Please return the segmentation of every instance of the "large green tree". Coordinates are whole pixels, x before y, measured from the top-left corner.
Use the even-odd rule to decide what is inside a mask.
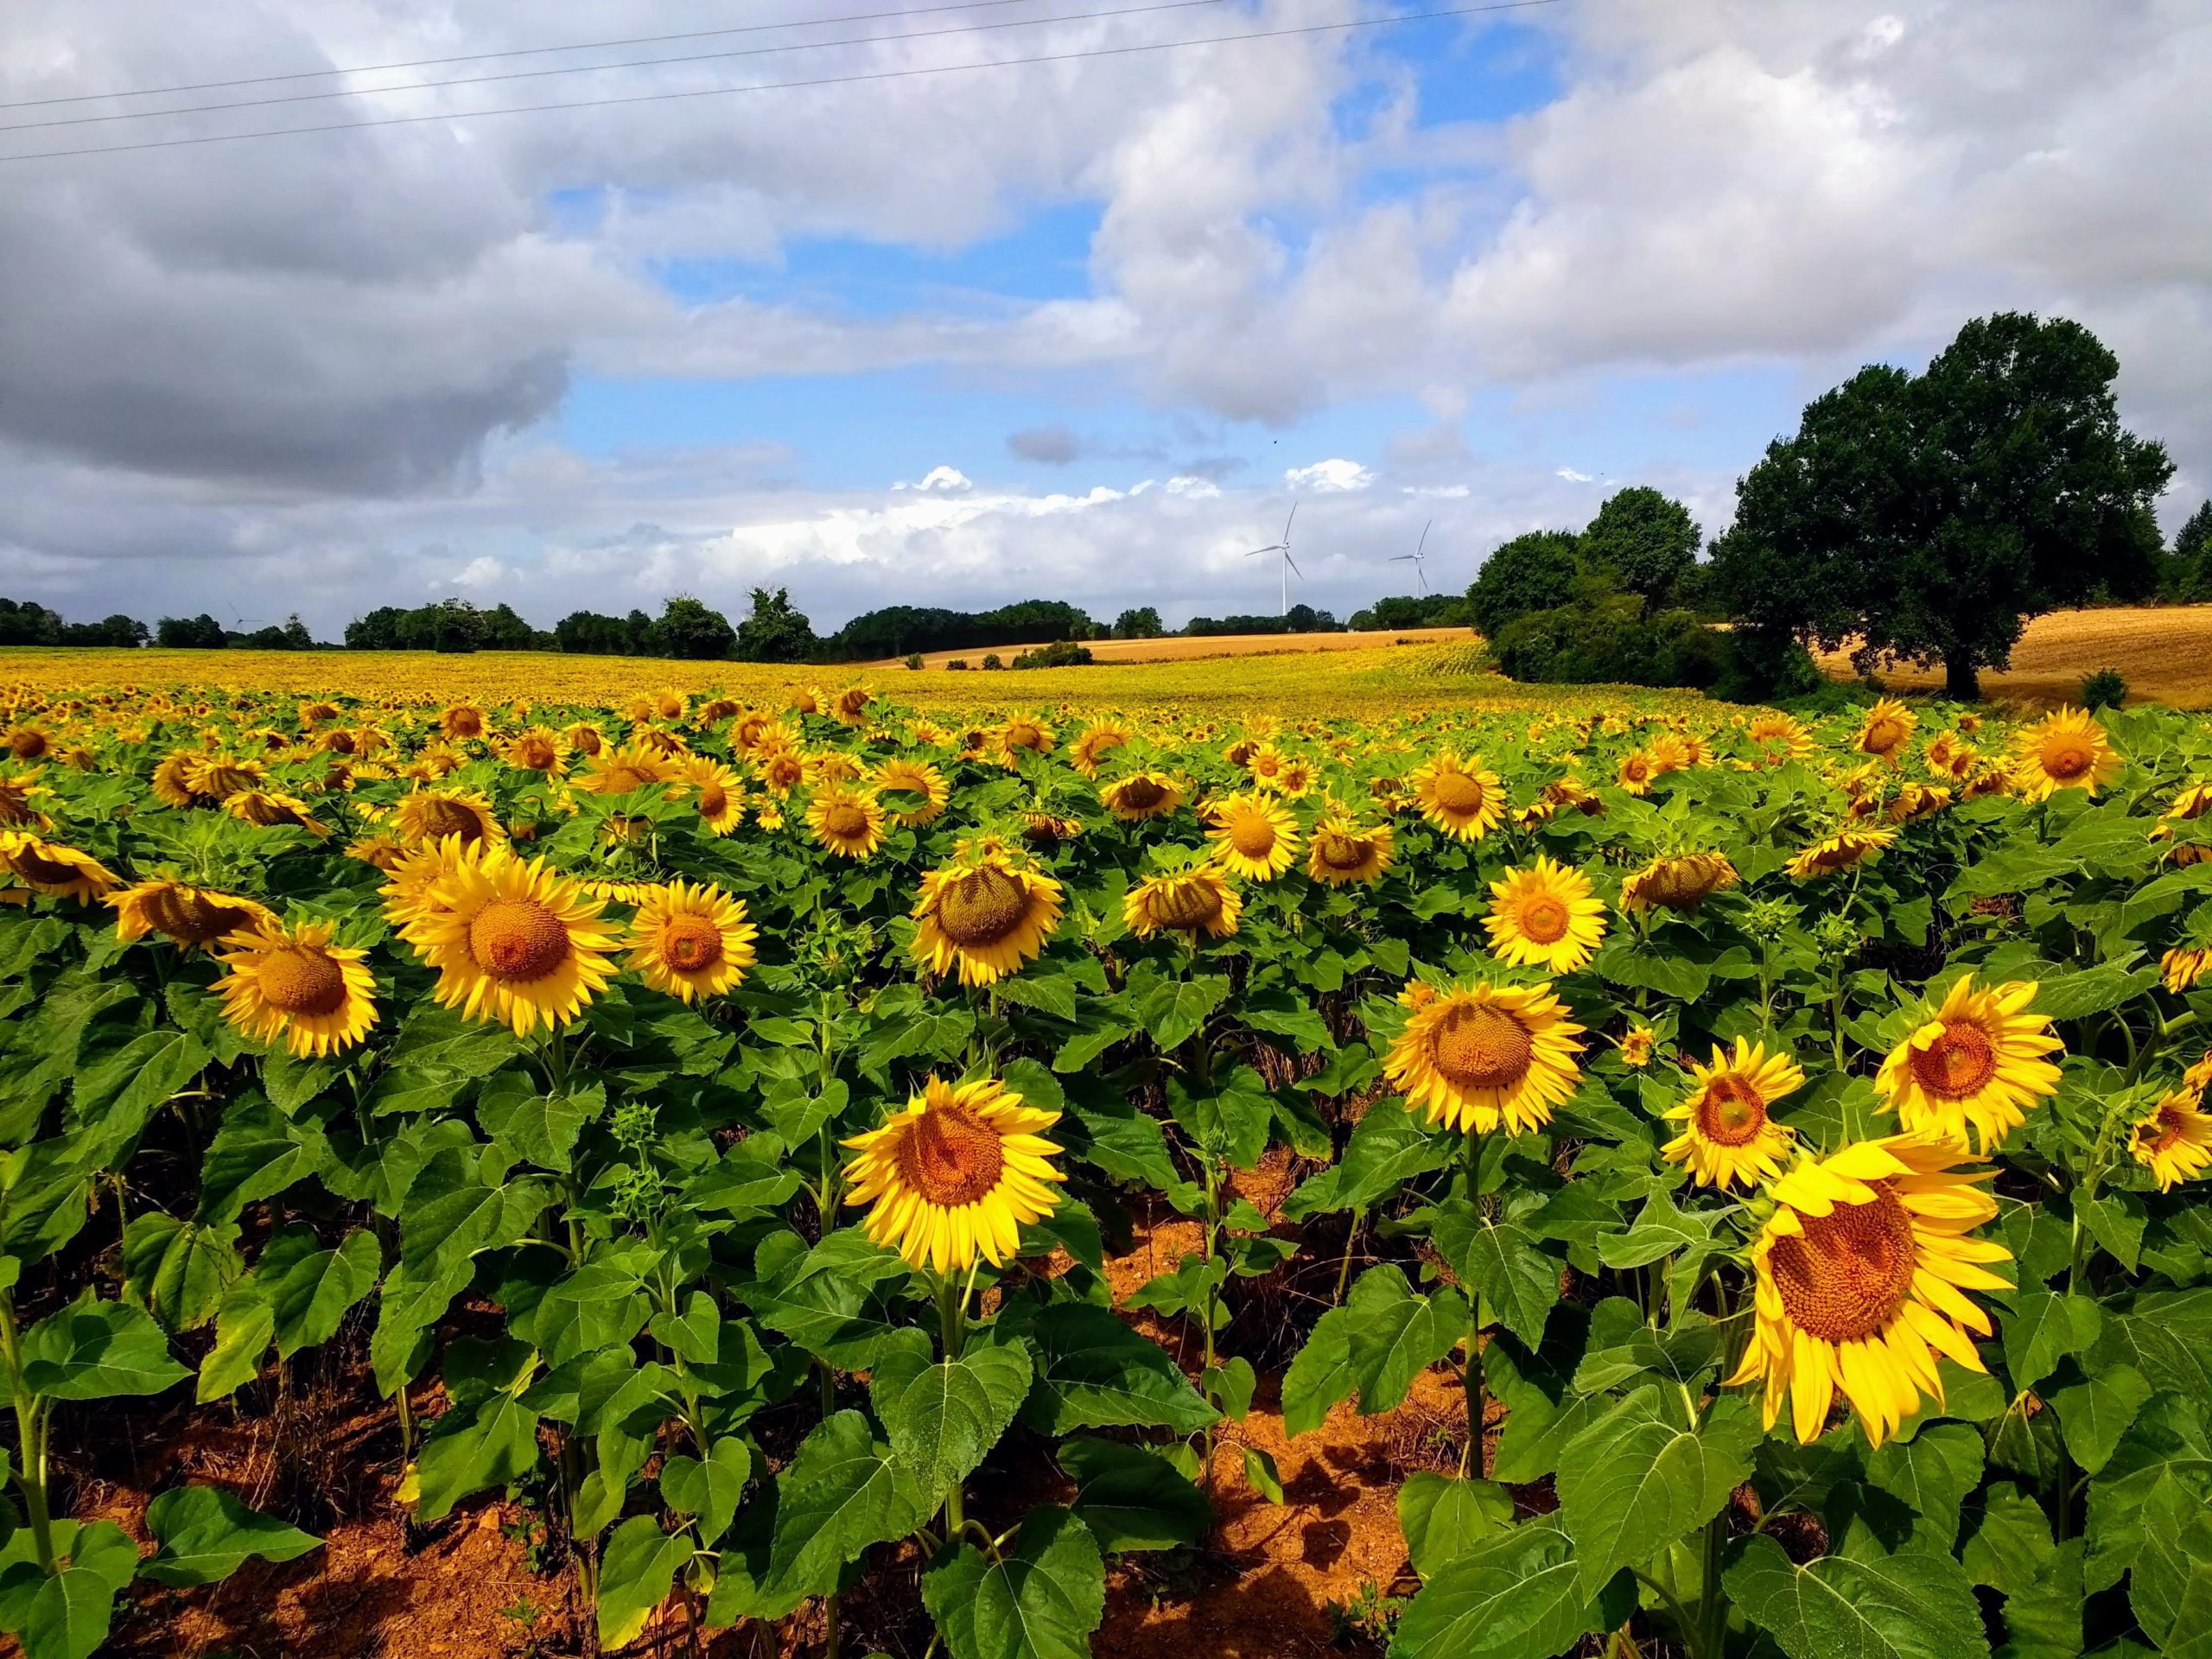
[[[2158,581],[2161,543],[2151,506],[2173,471],[2163,448],[2120,427],[2113,391],[2118,360],[2088,330],[2069,321],[2007,313],[1971,321],[1921,375],[1873,365],[1808,405],[1796,434],[1777,441],[1738,485],[1737,522],[1714,545],[1715,573],[1740,624],[1777,640],[1794,637],[1832,650],[1849,643],[1861,669],[1898,659],[1944,666],[1948,696],[1978,699],[1980,670],[2005,666],[2028,618],[2063,605],[2146,595]]]
[[[1580,538],[1580,552],[1586,566],[1608,571],[1622,590],[1642,595],[1653,608],[1664,607],[1695,560],[1702,535],[1686,506],[1654,488],[1640,485],[1618,491],[1605,501]]]
[[[1554,608],[1569,602],[1579,570],[1579,538],[1572,531],[1546,531],[1525,533],[1502,544],[1485,558],[1467,593],[1477,627],[1493,640],[1507,624],[1522,614]]]
[[[809,619],[793,606],[785,588],[779,588],[772,594],[763,587],[751,592],[752,611],[736,626],[734,655],[745,661],[794,663],[804,661],[812,655],[818,643]]]

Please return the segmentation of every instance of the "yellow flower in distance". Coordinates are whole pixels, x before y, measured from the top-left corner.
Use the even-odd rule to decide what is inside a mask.
[[[944,1274],[969,1268],[980,1256],[998,1267],[1017,1254],[1020,1224],[1040,1219],[1058,1205],[1058,1184],[1065,1179],[1052,1164],[1060,1147],[1041,1133],[1057,1122],[1059,1114],[1027,1108],[998,1081],[987,1078],[956,1084],[934,1077],[882,1127],[842,1142],[856,1154],[846,1164],[847,1205],[871,1206],[862,1229],[874,1242],[895,1248],[906,1262]]]
[[[162,878],[152,878],[105,895],[104,901],[117,910],[117,937],[129,943],[157,932],[185,950],[207,950],[232,932],[255,928],[273,929],[279,925],[277,917],[259,901]]]
[[[1869,709],[1851,746],[1855,750],[1896,764],[1901,751],[1918,723],[1918,716],[1898,700],[1884,697]]]
[[[1799,851],[1786,861],[1787,873],[1802,880],[1837,873],[1872,859],[1896,841],[1895,830],[1880,828],[1856,828],[1841,830]]]
[[[1218,870],[1204,866],[1184,871],[1173,871],[1150,877],[1127,891],[1123,908],[1125,925],[1141,938],[1148,939],[1163,931],[1183,933],[1194,942],[1201,933],[1216,939],[1236,934],[1243,902]]]
[[[1984,1154],[2001,1146],[2037,1099],[2057,1092],[2059,1068],[2044,1057],[2063,1047],[2046,1019],[2028,1011],[2038,988],[2035,982],[2014,982],[1978,989],[1970,974],[1955,982],[1930,1017],[1889,1053],[1876,1080],[1907,1132],[1965,1143],[1971,1128]]]
[[[359,1043],[378,1020],[372,976],[362,950],[332,946],[333,924],[304,923],[289,931],[276,924],[233,933],[216,957],[226,970],[217,984],[226,1017],[235,1028],[254,1041],[268,1045],[282,1036],[294,1057],[315,1058],[339,1052]]]
[[[540,1024],[554,1029],[570,1022],[613,977],[615,940],[601,922],[605,901],[590,896],[547,868],[543,858],[525,863],[504,846],[480,844],[463,850],[454,868],[431,884],[434,908],[416,924],[410,937],[440,975],[434,994],[440,1005],[458,1008],[467,1019],[499,1021],[524,1038]]]
[[[898,756],[883,763],[876,771],[872,785],[890,822],[899,827],[912,827],[931,823],[943,814],[950,800],[950,786],[942,772],[933,764]],[[899,798],[882,800],[887,793]],[[910,804],[903,798],[912,798]]]
[[[1445,988],[1414,1011],[1385,1060],[1385,1078],[1436,1122],[1454,1129],[1487,1131],[1503,1126],[1517,1134],[1539,1128],[1550,1120],[1551,1109],[1571,1096],[1577,1086],[1580,1027],[1567,1019],[1567,1010],[1545,983],[1533,988],[1478,983]]]
[[[1963,1147],[1904,1135],[1851,1144],[1823,1160],[1803,1161],[1770,1189],[1776,1208],[1752,1245],[1756,1329],[1730,1386],[1764,1380],[1764,1421],[1771,1428],[1788,1398],[1798,1440],[1808,1445],[1820,1437],[1839,1392],[1854,1408],[1871,1443],[1878,1446],[1919,1410],[1923,1396],[1943,1399],[1936,1361],[1944,1356],[1972,1371],[1985,1371],[1971,1335],[1990,1336],[1992,1322],[1965,1292],[2011,1287],[1986,1265],[2011,1260],[2004,1246],[1968,1235],[1997,1213],[1996,1202],[1979,1187],[1994,1171],[1955,1173]]]
[[[2154,1110],[2133,1126],[2129,1148],[2135,1160],[2151,1171],[2162,1192],[2169,1192],[2182,1181],[2201,1176],[2212,1163],[2212,1116],[2202,1109],[2200,1098],[2187,1090],[2165,1095]]]
[[[1287,808],[1261,794],[1237,794],[1209,804],[1205,810],[1212,824],[1210,834],[1217,861],[1230,872],[1253,880],[1266,881],[1280,874],[1294,863],[1300,839],[1295,822]]]
[[[970,852],[922,878],[919,896],[911,912],[917,925],[911,953],[939,976],[957,968],[963,986],[988,986],[1037,957],[1061,918],[1062,888],[1052,877],[1023,868],[1001,851]]]
[[[1766,1053],[1764,1046],[1737,1039],[1732,1051],[1716,1046],[1709,1065],[1689,1065],[1694,1090],[1688,1098],[1663,1115],[1681,1126],[1679,1134],[1662,1148],[1662,1156],[1669,1163],[1688,1163],[1697,1184],[1725,1189],[1735,1185],[1755,1185],[1780,1175],[1793,1142],[1792,1131],[1771,1120],[1769,1109],[1777,1099],[1803,1085],[1805,1073],[1786,1052]]]
[[[2099,722],[2085,709],[2063,708],[2018,734],[2014,775],[2016,785],[2028,798],[2044,799],[2062,789],[2082,789],[2091,797],[2117,777],[2123,765]]]
[[[754,943],[759,931],[748,922],[746,905],[715,884],[677,881],[651,889],[639,900],[630,926],[628,963],[649,985],[689,1003],[696,997],[720,995],[738,985],[756,959]]]
[[[1590,962],[1605,933],[1605,902],[1595,896],[1591,882],[1580,871],[1540,855],[1532,865],[1520,870],[1510,869],[1490,885],[1492,906],[1484,920],[1493,953],[1512,967],[1539,967],[1561,973],[1577,970]]]
[[[1502,821],[1506,806],[1499,777],[1474,760],[1464,765],[1457,754],[1447,750],[1414,771],[1408,780],[1423,818],[1446,835],[1460,841],[1478,840]]]

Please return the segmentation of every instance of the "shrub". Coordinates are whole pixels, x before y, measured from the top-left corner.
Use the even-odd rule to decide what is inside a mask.
[[[1730,648],[1726,636],[1704,626],[1690,612],[1666,611],[1647,617],[1641,600],[1633,595],[1615,595],[1594,605],[1570,605],[1525,613],[1507,623],[1496,637],[1495,648],[1500,666],[1514,680],[1546,683],[1620,683],[1706,690],[1724,676]]]
[[[985,671],[1004,669],[1005,664],[995,652],[985,655],[982,660],[982,666]]]
[[[2083,707],[2092,710],[2121,706],[2128,695],[2127,684],[2123,676],[2115,669],[2106,667],[2084,677],[2081,687],[2081,701]]]
[[[1045,668],[1089,665],[1094,661],[1093,654],[1087,647],[1069,641],[1053,643],[1017,654],[1011,665],[1014,669]]]
[[[905,666],[911,671],[918,671],[923,667],[923,658],[919,652],[912,652],[908,654],[905,659]]]
[[[966,671],[969,665],[964,658],[954,658],[948,661],[944,666],[948,671]]]

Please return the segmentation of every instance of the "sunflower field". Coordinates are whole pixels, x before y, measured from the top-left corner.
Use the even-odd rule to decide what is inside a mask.
[[[566,1598],[557,1650],[1068,1658],[1091,1651],[1110,1594],[1225,1594],[1223,1506],[1287,1503],[1276,1447],[1441,1393],[1427,1460],[1396,1488],[1402,1563],[1342,1637],[1396,1659],[2212,1655],[2212,730],[2162,710],[2013,719],[1891,701],[1815,720],[1692,700],[1243,720],[1172,709],[912,712],[856,687],[747,701],[670,690],[621,705],[15,686],[0,746],[0,1385],[6,1391],[0,1623],[31,1659],[146,1651],[227,1577],[319,1572],[315,1511],[184,1478],[119,1512],[96,1477],[146,1437],[279,1416],[314,1374],[360,1390],[391,1526],[416,1543],[497,1503]],[[1135,1287],[1109,1272],[1139,1232],[1188,1242]]]

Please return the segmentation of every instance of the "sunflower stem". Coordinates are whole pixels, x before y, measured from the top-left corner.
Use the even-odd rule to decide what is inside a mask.
[[[958,1363],[964,1346],[965,1312],[969,1292],[966,1285],[956,1290],[952,1276],[948,1274],[937,1277],[937,1289],[943,1357],[948,1367]],[[947,1538],[958,1535],[965,1527],[964,1503],[962,1478],[956,1476],[950,1482],[944,1499]],[[975,1269],[971,1267],[968,1285],[972,1285]]]
[[[1484,1439],[1486,1412],[1486,1380],[1480,1351],[1481,1300],[1479,1289],[1467,1286],[1470,1315],[1463,1379],[1468,1419],[1466,1465],[1474,1478],[1485,1478],[1487,1474]],[[1479,1215],[1484,1134],[1479,1127],[1471,1127],[1465,1138],[1464,1154],[1465,1191],[1469,1206]]]

